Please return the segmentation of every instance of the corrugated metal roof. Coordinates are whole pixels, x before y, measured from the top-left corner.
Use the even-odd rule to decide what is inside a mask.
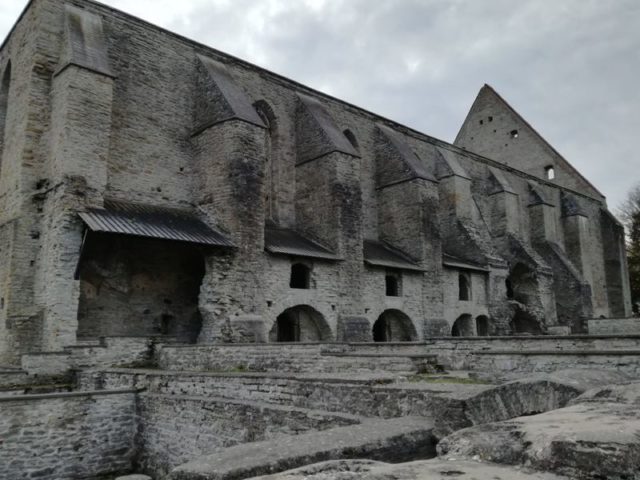
[[[443,254],[443,265],[448,267],[466,270],[470,270],[484,272],[489,272],[489,269],[485,266],[484,266],[464,260],[448,254]]]
[[[233,243],[223,234],[211,228],[190,212],[175,209],[113,201],[106,201],[103,209],[92,209],[79,214],[91,231],[112,233],[185,242],[224,247],[234,247]]]
[[[407,270],[423,271],[423,269],[402,252],[380,241],[368,240],[364,240],[364,259],[366,264],[377,266]]]
[[[328,249],[309,239],[294,230],[275,227],[267,227],[265,230],[265,250],[271,253],[323,259],[330,260],[341,260],[339,257]]]

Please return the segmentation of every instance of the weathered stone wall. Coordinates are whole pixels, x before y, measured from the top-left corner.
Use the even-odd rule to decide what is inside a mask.
[[[2,437],[0,444],[0,480],[14,480],[20,478],[39,478],[45,480],[55,480],[65,478],[81,478],[94,479],[130,472],[135,451],[134,438],[136,431],[135,392],[131,391],[102,392],[32,395],[0,397],[0,430]]]
[[[0,359],[16,363],[22,352],[57,349],[76,342],[79,313],[84,334],[95,335],[105,323],[124,334],[141,333],[140,323],[118,314],[125,303],[106,290],[104,298],[74,278],[84,228],[76,212],[103,205],[104,198],[196,209],[205,221],[225,231],[238,247],[230,253],[208,252],[198,305],[204,323],[199,341],[263,341],[277,316],[288,307],[305,304],[321,313],[336,339],[348,324],[372,324],[385,309],[395,308],[412,319],[418,337],[449,333],[453,317],[468,312],[454,300],[444,312],[448,276],[443,277],[440,210],[447,210],[448,223],[460,228],[459,250],[473,252],[476,260],[491,266],[485,304],[476,303],[473,317],[489,312],[500,334],[506,332],[513,313],[506,303],[502,269],[524,260],[541,280],[528,312],[550,325],[557,324],[556,304],[590,294],[594,317],[628,314],[628,289],[619,231],[614,235],[617,247],[606,259],[603,245],[609,241],[604,200],[574,182],[575,174],[558,165],[558,182],[548,182],[525,166],[489,160],[419,133],[111,9],[85,0],[44,0],[33,2],[0,51],[0,71],[5,72],[11,59],[11,83],[8,93],[0,182],[0,297],[6,300],[0,314]],[[286,283],[287,262],[264,253],[264,226],[267,219],[302,232],[332,248],[343,261],[314,266],[315,292],[291,292]],[[407,273],[403,301],[381,298],[381,275],[363,264],[362,239],[384,240],[404,251],[425,269],[420,281]],[[554,294],[552,271],[541,246],[553,242],[579,273],[567,288]],[[563,209],[561,192],[573,194],[584,218],[578,228]],[[455,154],[459,166],[448,179],[436,174],[445,152]],[[403,145],[401,156],[380,142],[381,127],[393,132]],[[393,184],[378,184],[388,165],[397,173],[409,165],[414,171]],[[508,198],[492,199],[496,186],[489,168],[500,172],[508,186]],[[134,307],[129,315],[188,315],[149,308],[129,298]],[[548,197],[542,208],[531,208],[531,181]],[[531,156],[541,150],[523,134],[518,140]],[[582,315],[583,302],[574,302],[562,318]],[[69,39],[73,32],[89,43],[94,56]],[[269,106],[264,120],[252,105]],[[176,285],[161,301],[182,291]],[[348,139],[342,132],[348,128],[355,138]],[[125,284],[136,280],[128,271]],[[496,116],[492,124],[506,128]]]
[[[618,319],[614,318],[604,319],[592,319],[588,320],[588,330],[591,335],[640,335],[640,318],[634,317],[632,318],[622,318]]]
[[[353,416],[306,410],[288,406],[271,405],[211,397],[193,397],[182,395],[145,394],[140,396],[139,425],[137,441],[141,447],[137,461],[138,469],[156,478],[163,478],[173,467],[197,457],[219,449],[243,443],[272,439],[284,434],[297,434],[359,423],[359,419]]]
[[[78,337],[95,337],[122,335],[171,335],[187,342],[196,340],[201,326],[198,299],[201,281],[204,274],[204,261],[202,253],[195,247],[179,243],[146,239],[110,238],[92,234],[86,242],[83,263],[80,272],[80,294],[78,312]]]

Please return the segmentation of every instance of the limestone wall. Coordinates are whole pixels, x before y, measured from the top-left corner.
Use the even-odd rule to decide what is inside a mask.
[[[12,480],[26,478],[39,478],[45,480],[68,478],[85,478],[90,479],[130,472],[134,451],[134,436],[136,431],[135,408],[135,393],[130,390],[109,392],[88,392],[0,397],[0,480]]]
[[[588,325],[589,333],[593,335],[636,335],[640,334],[640,318],[634,317],[636,318],[624,318],[616,319],[612,318],[606,319],[592,319],[588,321]]]
[[[251,402],[211,397],[193,397],[181,395],[144,394],[140,396],[140,423],[137,440],[141,447],[138,460],[141,469],[155,478],[163,478],[173,467],[197,457],[219,449],[243,443],[272,439],[284,434],[297,434],[359,423],[359,418],[352,416],[318,411],[314,412],[289,406],[268,405]]]

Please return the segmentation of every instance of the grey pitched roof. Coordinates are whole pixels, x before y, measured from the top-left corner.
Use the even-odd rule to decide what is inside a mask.
[[[368,265],[407,270],[422,271],[424,270],[410,258],[402,252],[385,243],[374,240],[364,240],[364,260]]]
[[[168,240],[223,247],[234,247],[233,243],[222,233],[210,227],[203,222],[190,212],[169,208],[112,201],[106,201],[103,209],[92,209],[78,214],[92,232],[102,232]]]
[[[271,253],[329,260],[335,261],[341,259],[333,252],[318,243],[291,229],[269,226],[265,228],[265,250]]]

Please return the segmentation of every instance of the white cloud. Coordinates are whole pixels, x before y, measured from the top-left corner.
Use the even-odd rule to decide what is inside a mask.
[[[640,68],[637,57],[640,46],[640,1],[565,0],[561,2],[526,0],[515,3],[511,0],[303,0],[181,0],[177,9],[175,0],[102,0],[108,4],[213,47],[232,54],[443,139],[452,140],[478,90],[484,82],[491,84],[588,178],[608,196],[610,205],[616,206],[634,181],[640,181],[640,159],[634,141],[640,128],[640,97],[636,91]],[[10,2],[0,5],[0,33],[7,32],[23,7]]]

